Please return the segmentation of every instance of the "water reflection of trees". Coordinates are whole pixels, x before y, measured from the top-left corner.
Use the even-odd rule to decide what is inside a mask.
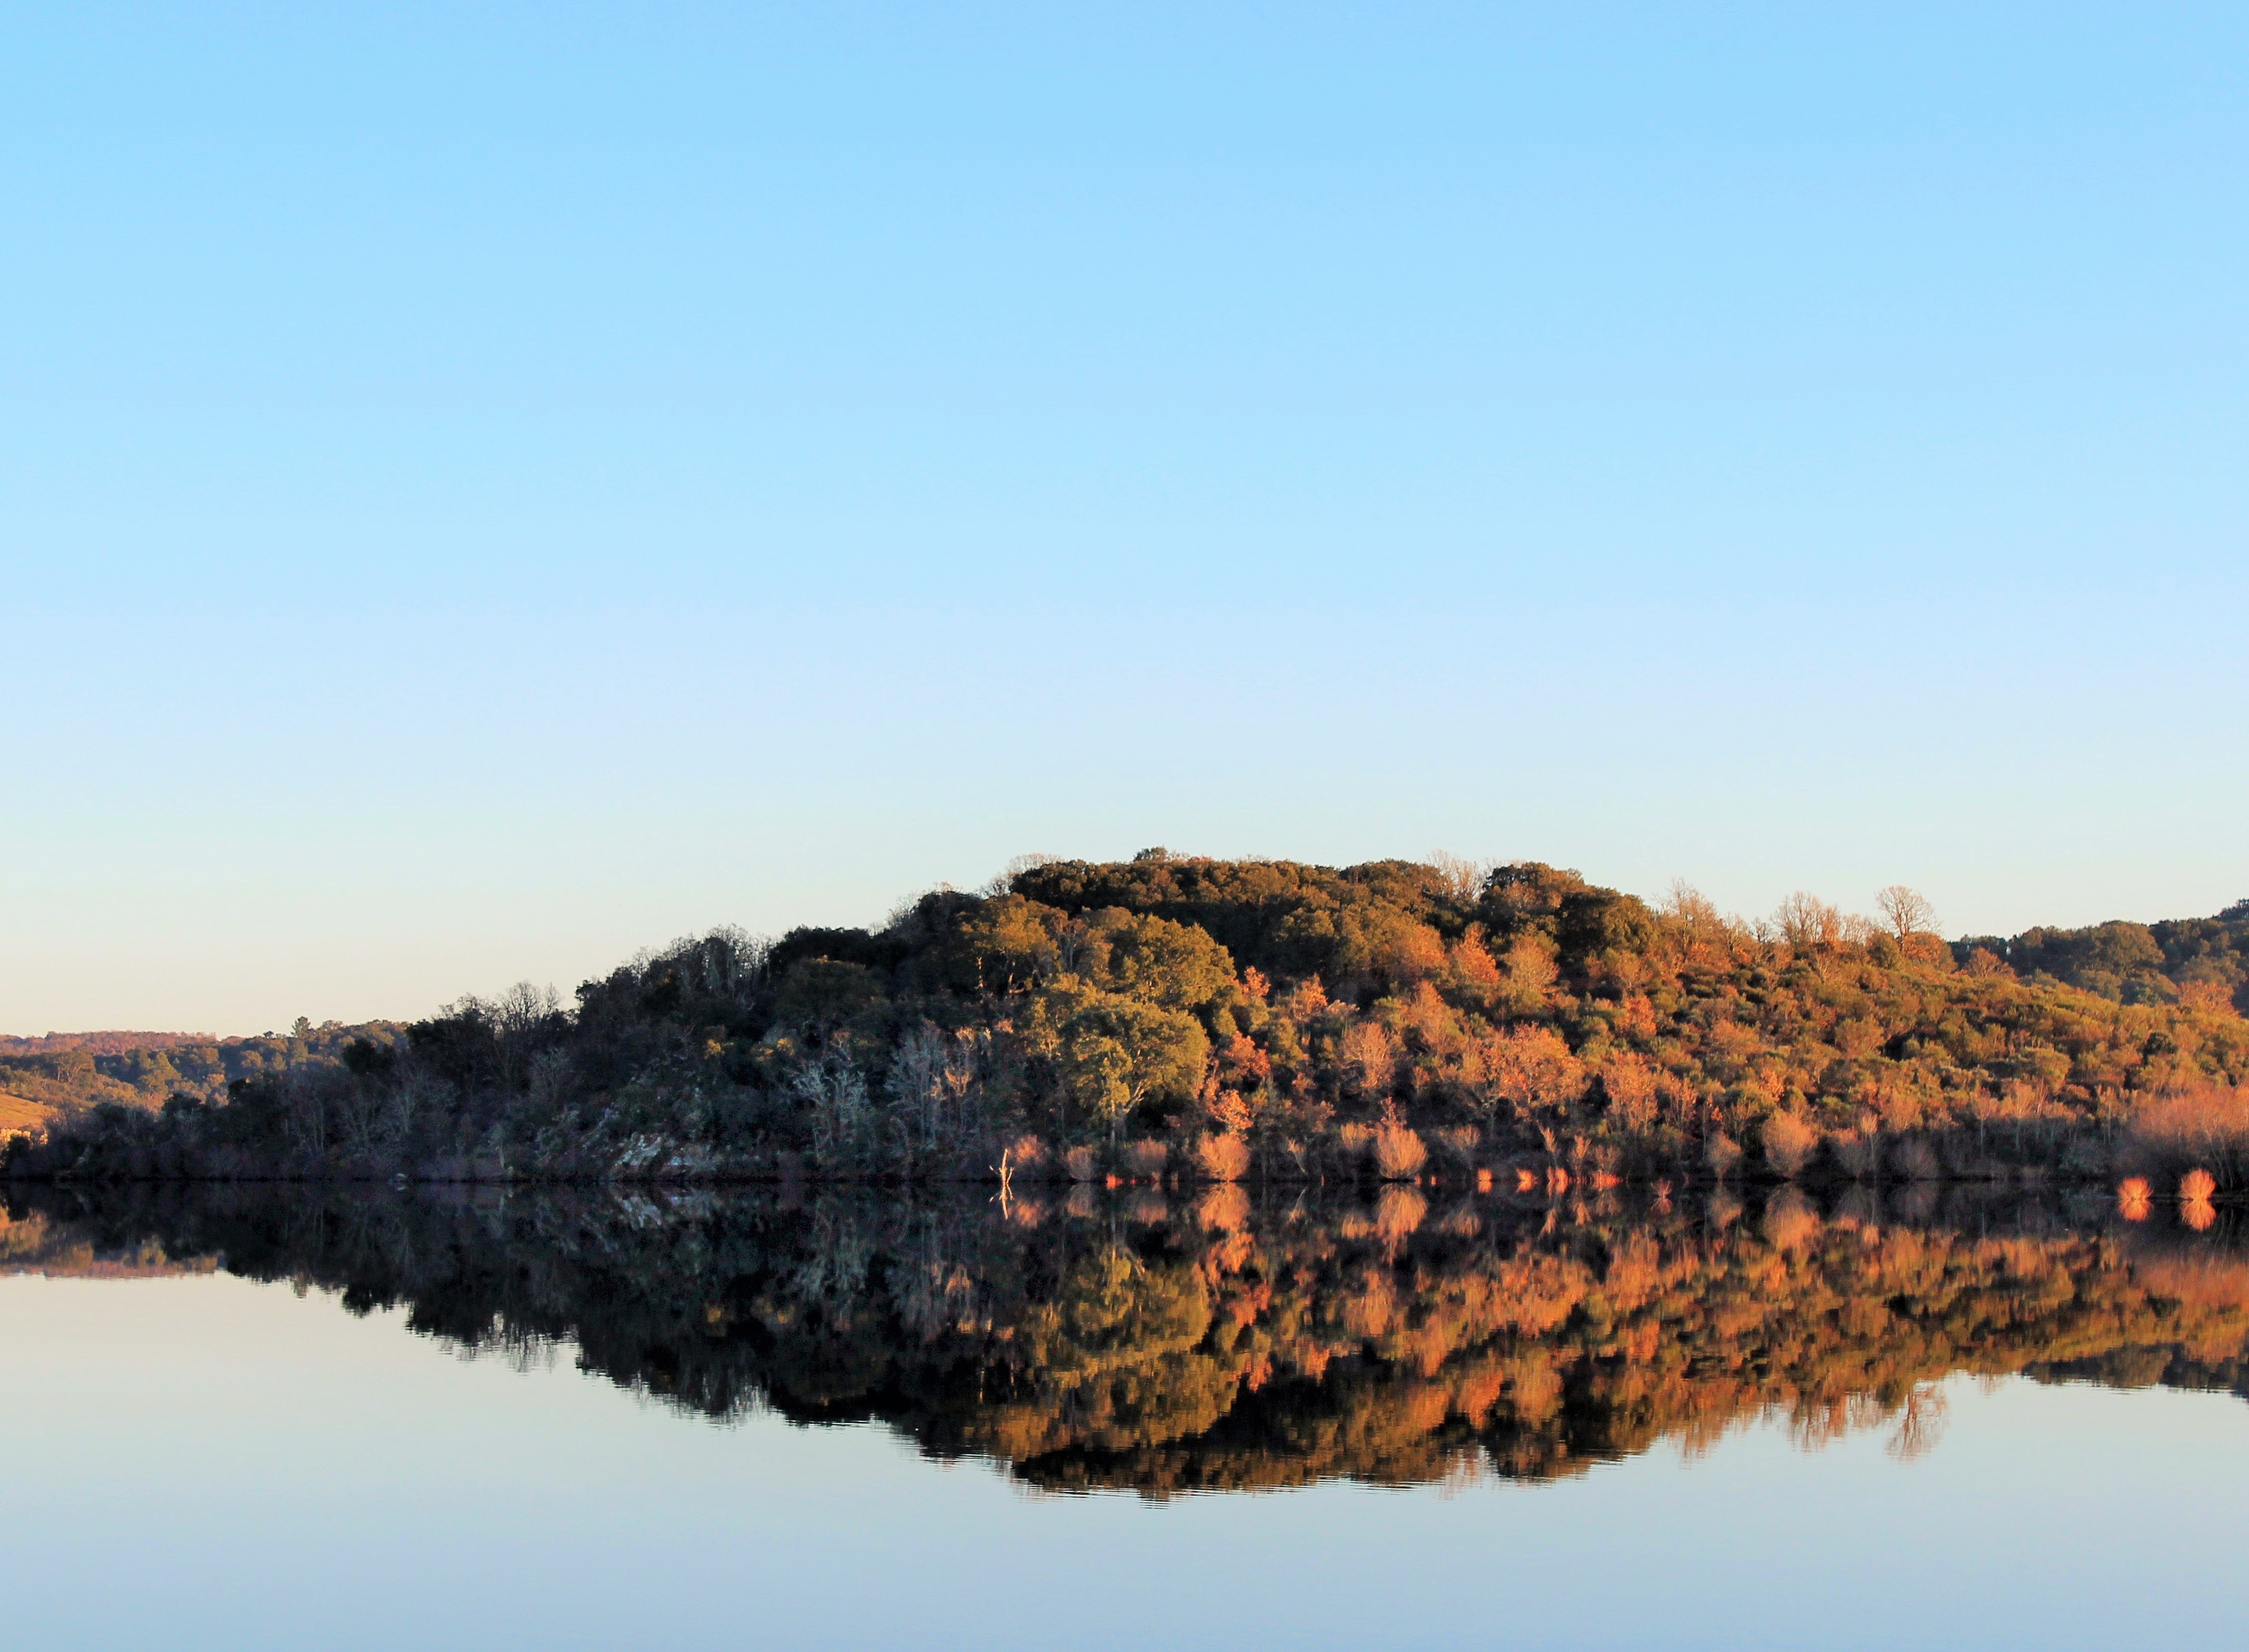
[[[1867,1197],[1825,1210],[1791,1192],[1753,1210],[1726,1197],[1686,1209],[1523,1208],[1486,1200],[1434,1209],[1404,1188],[1370,1203],[1253,1202],[1234,1187],[1169,1203],[1159,1196],[997,1205],[842,1191],[799,1201],[770,1195],[430,1196],[176,1187],[79,1204],[64,1194],[20,1195],[8,1229],[76,1257],[220,1257],[230,1272],[334,1290],[352,1312],[402,1307],[413,1329],[468,1349],[523,1355],[567,1345],[585,1368],[693,1412],[726,1419],[761,1406],[805,1423],[880,1419],[937,1457],[987,1457],[1046,1489],[1131,1488],[1145,1494],[1289,1485],[1341,1476],[1392,1484],[1483,1474],[1544,1480],[1671,1442],[1696,1451],[1748,1420],[1778,1414],[1807,1446],[1877,1426],[1900,1457],[1927,1450],[1943,1425],[1939,1380],[1960,1373],[2249,1389],[2249,1263],[2224,1234],[2077,1220],[2036,1203],[1883,1210]]]

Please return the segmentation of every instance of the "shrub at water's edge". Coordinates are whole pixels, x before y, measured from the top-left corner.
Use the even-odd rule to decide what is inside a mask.
[[[2220,1201],[2249,1186],[2249,1031],[2233,1002],[2249,975],[2249,905],[2204,922],[1943,943],[1910,891],[1885,890],[1880,924],[1795,896],[1766,924],[1729,920],[1685,888],[1656,908],[1546,866],[1382,861],[1344,869],[1148,854],[1125,864],[1029,863],[982,895],[939,890],[904,907],[880,929],[799,929],[771,943],[726,930],[645,956],[580,989],[571,1007],[527,986],[404,1026],[299,1029],[255,1071],[154,1098],[126,1082],[147,1052],[52,1051],[12,1060],[73,1061],[111,1087],[4,1149],[14,1177],[664,1180],[843,1178],[1154,1183],[1337,1179],[1577,1188],[1729,1176],[1807,1182],[2137,1176],[2166,1199],[2199,1169]]]

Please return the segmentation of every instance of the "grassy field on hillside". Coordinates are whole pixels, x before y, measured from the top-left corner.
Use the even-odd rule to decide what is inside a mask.
[[[39,1129],[52,1114],[52,1108],[13,1094],[0,1092],[0,1137],[18,1131],[31,1132]]]

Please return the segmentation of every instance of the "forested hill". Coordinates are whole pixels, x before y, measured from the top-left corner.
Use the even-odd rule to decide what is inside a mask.
[[[1964,961],[1979,949],[1987,950],[2029,980],[2054,980],[2127,1003],[2167,1003],[2196,992],[2216,993],[2249,1012],[2249,901],[2245,899],[2211,918],[2177,920],[2145,924],[2118,920],[2075,929],[2034,928],[2012,938],[1977,937],[1956,943],[1955,953]]]
[[[2165,1175],[2208,1161],[2225,1191],[2249,1141],[2248,903],[2209,920],[1944,942],[1910,890],[1882,891],[1877,919],[1856,919],[1805,895],[1755,924],[1728,918],[1687,888],[1654,906],[1547,866],[1382,861],[1348,868],[1187,858],[1151,850],[1129,863],[1028,863],[982,895],[936,890],[877,929],[797,929],[771,943],[728,930],[676,944],[580,987],[569,1009],[527,986],[402,1027],[306,1028],[279,1066],[175,1094],[156,1113],[113,1100],[13,1151],[15,1174],[963,1176],[1005,1164],[1025,1176],[1441,1177],[1558,1187],[1705,1175],[2000,1176],[2032,1169],[2108,1176],[2131,1157]]]
[[[279,1078],[299,1068],[335,1068],[353,1038],[393,1039],[404,1031],[402,1024],[381,1022],[347,1026],[332,1022],[316,1027],[301,1017],[288,1032],[220,1038],[208,1034],[119,1032],[0,1036],[0,1132],[12,1122],[7,1099],[15,1099],[14,1119],[24,1123],[48,1113],[71,1116],[104,1102],[154,1110],[176,1093],[211,1101],[222,1100],[231,1082]]]
[[[23,1057],[44,1057],[79,1050],[92,1055],[113,1055],[216,1044],[219,1041],[209,1033],[100,1031],[72,1033],[51,1032],[40,1037],[0,1035],[0,1060]]]

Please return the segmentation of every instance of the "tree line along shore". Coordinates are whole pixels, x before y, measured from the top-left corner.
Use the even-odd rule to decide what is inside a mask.
[[[1542,864],[1380,861],[1345,868],[1149,852],[1118,864],[1028,859],[983,891],[926,893],[873,929],[797,929],[773,942],[725,929],[640,956],[562,1002],[528,984],[408,1024],[298,1025],[288,1034],[226,1041],[108,1035],[0,1042],[0,1093],[18,1107],[0,1164],[16,1180],[285,1179],[632,1181],[1379,1182],[1554,1192],[1730,1178],[1808,1182],[2117,1180],[2127,1199],[2182,1199],[2191,1211],[2249,1189],[2249,901],[2208,919],[1943,940],[1920,897],[1894,887],[1860,919],[1801,894],[1758,922],[1726,916],[1687,887],[1653,904]]]

